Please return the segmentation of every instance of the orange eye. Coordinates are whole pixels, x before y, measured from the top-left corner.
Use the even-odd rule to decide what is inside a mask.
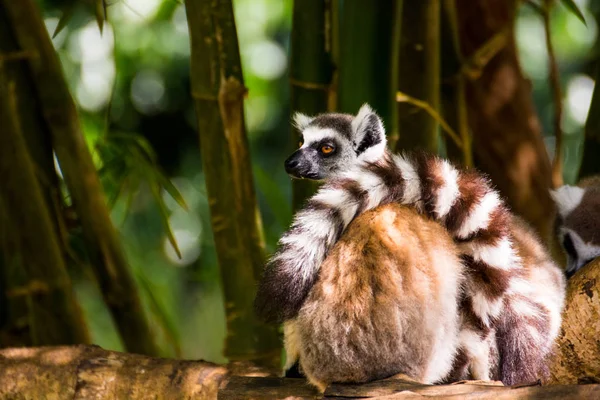
[[[298,147],[302,147],[303,143],[303,142],[301,139],[298,143]]]
[[[324,154],[329,154],[333,152],[334,150],[335,149],[331,146],[329,145],[325,145],[321,147],[321,152]]]

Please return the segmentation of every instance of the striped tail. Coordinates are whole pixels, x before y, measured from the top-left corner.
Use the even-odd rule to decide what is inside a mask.
[[[438,157],[426,155],[404,156],[387,153],[378,162],[363,164],[327,182],[307,203],[304,209],[296,214],[291,227],[281,238],[277,250],[266,266],[255,303],[257,312],[266,320],[284,321],[295,317],[318,275],[319,266],[352,220],[360,213],[384,204],[395,202],[413,207],[443,224],[458,243],[478,278],[470,292],[472,311],[483,327],[490,327],[501,311],[505,292],[509,289],[511,276],[520,265],[509,236],[508,223],[510,215],[504,203],[486,178],[478,172],[458,170],[449,162]]]

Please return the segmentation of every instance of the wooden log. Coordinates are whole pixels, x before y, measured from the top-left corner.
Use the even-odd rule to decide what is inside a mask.
[[[560,385],[543,386],[539,383],[509,387],[505,387],[499,382],[467,381],[444,385],[425,385],[402,376],[361,384],[331,384],[322,396],[303,379],[283,378],[268,376],[264,369],[238,364],[223,366],[203,361],[162,359],[141,355],[109,351],[96,346],[79,345],[29,348],[12,348],[0,350],[0,398],[33,399],[50,398],[59,400],[66,399],[185,399],[268,400],[287,399],[418,399],[425,398],[448,399],[562,399],[600,399],[600,384]]]
[[[0,351],[0,398],[5,399],[97,399],[200,399],[216,399],[220,381],[229,374],[225,367],[201,361],[171,360],[105,350],[97,346],[80,346],[66,347],[11,348]]]
[[[557,340],[558,349],[551,367],[551,376],[550,383],[571,384],[587,381],[600,382],[600,257],[578,271],[568,282],[565,308],[563,312],[563,319],[561,331]]]

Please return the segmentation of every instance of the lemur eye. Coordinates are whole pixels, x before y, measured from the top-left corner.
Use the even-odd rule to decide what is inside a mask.
[[[302,147],[303,143],[303,140],[300,140],[298,143],[298,147]]]
[[[320,150],[324,154],[329,154],[333,152],[334,151],[334,147],[330,145],[323,145]]]

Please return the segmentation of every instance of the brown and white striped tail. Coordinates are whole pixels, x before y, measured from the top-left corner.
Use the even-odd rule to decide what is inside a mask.
[[[479,285],[471,285],[474,292],[470,293],[473,312],[484,327],[490,327],[501,311],[504,294],[509,290],[511,277],[520,264],[511,242],[507,222],[510,215],[504,203],[485,176],[473,171],[461,171],[447,161],[435,156],[423,155],[408,156],[386,153],[380,161],[360,165],[324,184],[314,196],[308,200],[306,207],[296,215],[291,227],[280,239],[277,251],[267,264],[255,303],[258,313],[268,320],[283,321],[294,317],[315,280],[321,263],[349,224],[358,214],[381,205],[396,202],[411,206],[442,223],[459,243],[470,264],[482,278]]]

